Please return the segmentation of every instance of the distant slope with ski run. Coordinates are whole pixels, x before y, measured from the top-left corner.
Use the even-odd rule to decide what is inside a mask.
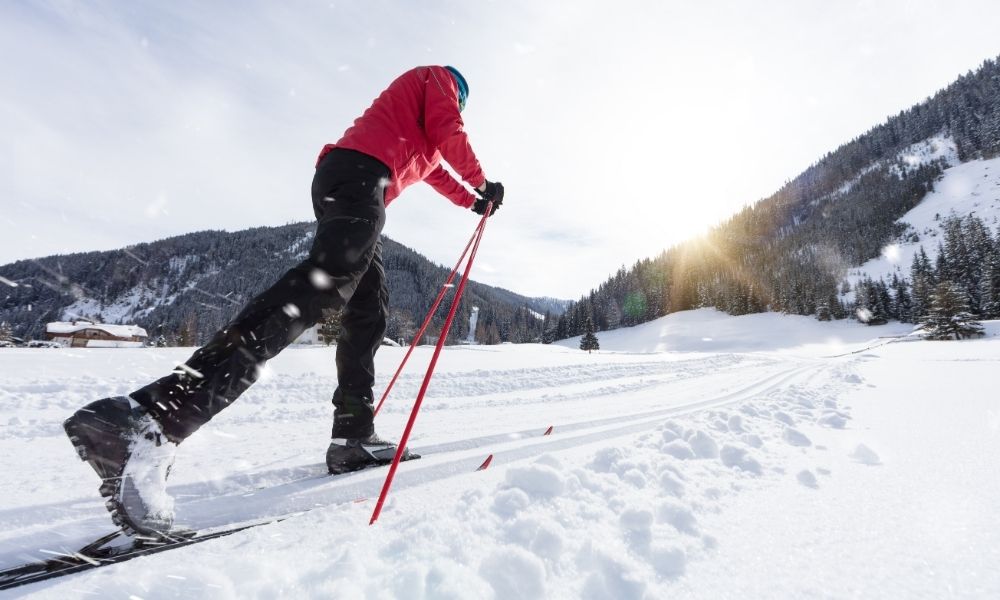
[[[1000,157],[986,160],[974,160],[959,164],[954,142],[948,138],[936,137],[906,149],[898,157],[904,164],[914,167],[934,160],[945,159],[949,165],[931,193],[896,222],[907,226],[906,232],[896,240],[885,246],[881,255],[849,270],[847,279],[853,286],[867,276],[875,280],[882,278],[888,281],[893,273],[908,278],[913,257],[922,246],[933,263],[938,253],[938,244],[943,239],[942,220],[951,215],[961,216],[974,215],[982,220],[995,232],[1000,224]]]

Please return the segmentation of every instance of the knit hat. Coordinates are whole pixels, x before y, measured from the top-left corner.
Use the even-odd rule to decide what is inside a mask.
[[[452,75],[456,82],[458,88],[459,110],[462,111],[466,104],[469,90],[467,82],[460,72],[455,68],[451,66],[444,66]]]

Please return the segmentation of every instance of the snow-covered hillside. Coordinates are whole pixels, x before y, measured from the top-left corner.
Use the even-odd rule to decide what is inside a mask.
[[[908,164],[906,157],[917,162],[940,158],[946,158],[952,166],[945,170],[941,179],[935,185],[934,191],[930,193],[914,208],[897,221],[909,227],[900,239],[884,248],[881,256],[849,270],[848,279],[853,285],[867,275],[874,279],[882,277],[887,280],[895,273],[908,277],[914,254],[922,247],[933,262],[938,252],[938,245],[943,235],[942,220],[953,214],[959,216],[974,215],[983,220],[990,229],[995,231],[1000,223],[1000,158],[959,163],[951,155],[931,152],[929,148],[927,153],[903,153],[902,160]],[[943,148],[948,141],[939,142]]]
[[[888,338],[906,335],[912,332],[913,326],[896,322],[882,327],[860,327],[853,321],[818,322],[814,317],[768,313],[757,313],[733,317],[710,308],[675,313],[635,327],[598,333],[601,349],[619,352],[663,352],[667,351],[702,352],[789,352],[800,355],[824,356],[846,352],[874,338]],[[579,336],[555,343],[566,348],[578,348],[580,340]]]
[[[922,165],[942,160],[951,165],[959,164],[957,147],[954,140],[946,136],[939,135],[909,146],[900,151],[891,161],[878,161],[871,164],[859,172],[857,176],[847,182],[834,192],[833,196],[842,195],[849,191],[858,183],[862,176],[880,167],[888,166],[890,172],[897,176],[907,174]]]
[[[401,466],[390,500],[377,525],[367,525],[385,470],[327,478],[322,463],[330,425],[329,396],[335,382],[332,348],[289,349],[269,364],[259,384],[181,447],[171,480],[180,522],[202,528],[308,510],[281,523],[13,592],[41,598],[109,597],[166,598],[738,598],[807,597],[924,598],[1000,596],[1000,529],[994,516],[1000,493],[994,458],[1000,454],[1000,403],[989,393],[1000,356],[1000,323],[987,323],[989,337],[971,342],[927,342],[904,336],[905,330],[764,314],[735,318],[707,310],[675,314],[636,328],[598,334],[604,350],[590,355],[569,346],[514,345],[447,348],[410,444],[425,457]],[[0,564],[6,566],[72,549],[111,529],[93,474],[76,456],[61,432],[60,421],[79,405],[103,395],[125,393],[187,357],[186,349],[62,350],[0,349],[0,450],[6,458],[0,485]],[[377,424],[382,435],[396,436],[401,430],[430,350],[422,347]],[[378,354],[382,385],[405,350],[386,347]],[[473,471],[490,452],[496,457],[488,471]]]

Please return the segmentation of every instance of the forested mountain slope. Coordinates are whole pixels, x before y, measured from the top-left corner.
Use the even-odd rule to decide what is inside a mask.
[[[673,246],[656,257],[640,260],[628,268],[624,267],[569,308],[550,335],[557,339],[580,334],[588,316],[600,331],[645,322],[674,311],[712,306],[736,315],[771,310],[795,314],[837,318],[854,315],[858,306],[866,303],[867,294],[844,294],[847,269],[879,256],[888,244],[915,234],[898,221],[929,194],[946,169],[976,159],[986,159],[1000,155],[1000,63],[990,59],[938,93],[827,154],[771,196],[744,209],[702,237]],[[992,236],[988,249],[1000,245]],[[882,299],[896,300],[891,294]]]
[[[314,233],[314,224],[299,223],[276,227],[261,227],[236,232],[202,231],[113,251],[57,255],[0,266],[0,276],[17,286],[5,285],[0,305],[0,322],[10,322],[15,336],[42,338],[46,322],[69,319],[86,319],[110,323],[136,323],[146,328],[152,339],[162,335],[172,343],[201,344],[239,310],[247,300],[275,281],[282,273],[306,256]],[[553,299],[525,297],[507,290],[470,282],[450,336],[453,340],[466,337],[471,307],[480,307],[477,339],[487,343],[532,341],[541,337],[544,313],[561,314],[565,303]],[[412,337],[449,272],[399,243],[384,238],[383,254],[390,290],[389,336],[395,339]],[[447,299],[438,310],[431,329],[438,331],[448,308]]]

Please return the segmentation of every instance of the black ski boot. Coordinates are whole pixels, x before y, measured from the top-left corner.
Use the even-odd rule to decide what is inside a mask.
[[[384,440],[373,434],[366,438],[336,438],[332,439],[327,451],[326,458],[329,474],[340,474],[391,463],[397,450],[397,444],[393,442]],[[411,460],[421,458],[418,454],[412,453],[405,449],[401,461]]]
[[[344,391],[339,388],[334,393],[333,402],[335,407],[332,439],[325,456],[329,474],[340,474],[380,465],[391,463],[397,451],[397,444],[380,438],[375,434],[373,425],[374,411],[371,391],[359,392]],[[401,461],[420,458],[420,456],[405,449]]]
[[[173,529],[174,515],[174,501],[166,492],[166,481],[178,445],[166,437],[155,419],[127,397],[114,397],[96,401],[79,410],[63,423],[64,428],[78,455],[94,469],[102,480],[99,490],[114,521],[127,534],[155,535],[159,534],[184,535],[185,531]]]

